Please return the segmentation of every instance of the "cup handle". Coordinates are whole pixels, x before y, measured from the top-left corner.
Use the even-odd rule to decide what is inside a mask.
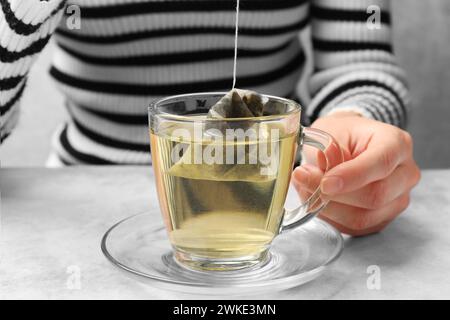
[[[300,138],[299,145],[301,149],[303,145],[313,146],[322,152],[326,161],[326,172],[345,161],[344,160],[342,149],[333,137],[327,133],[317,129],[309,128],[302,128],[299,137]],[[313,193],[306,202],[295,209],[291,210],[285,209],[284,217],[281,226],[281,232],[295,228],[303,224],[316,216],[319,212],[325,208],[329,201],[323,199],[321,191],[319,186]]]

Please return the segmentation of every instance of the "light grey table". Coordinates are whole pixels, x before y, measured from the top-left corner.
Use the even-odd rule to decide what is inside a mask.
[[[139,167],[86,167],[59,169],[0,169],[2,239],[0,267],[0,299],[27,298],[60,299],[98,298],[115,299],[164,299],[211,298],[203,296],[193,296],[160,290],[126,276],[111,265],[103,256],[100,249],[100,240],[106,230],[117,221],[133,214],[149,210],[158,210],[151,168]],[[262,296],[257,294],[242,298],[269,299],[345,299],[450,298],[450,170],[424,172],[422,182],[414,191],[410,208],[382,233],[364,238],[346,238],[344,253],[328,272],[309,284],[282,292]],[[367,272],[379,269],[379,291],[370,283],[374,276]]]

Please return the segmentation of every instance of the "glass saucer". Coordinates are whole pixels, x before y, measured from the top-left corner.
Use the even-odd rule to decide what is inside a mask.
[[[257,265],[244,269],[232,271],[201,271],[188,269],[179,264],[174,258],[165,228],[158,212],[148,212],[129,217],[117,223],[107,231],[102,240],[101,247],[104,254],[111,263],[120,269],[156,287],[185,293],[196,294],[221,295],[242,295],[254,293],[262,294],[295,287],[315,279],[326,270],[327,266],[338,258],[343,248],[343,239],[339,232],[327,223],[317,218],[296,229],[281,234],[274,241],[266,260]]]

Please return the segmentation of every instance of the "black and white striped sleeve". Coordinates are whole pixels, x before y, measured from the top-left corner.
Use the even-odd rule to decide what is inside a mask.
[[[65,4],[65,0],[50,0],[46,1],[40,0],[0,0],[0,114],[0,138],[2,142],[10,133],[18,120],[20,100],[26,85],[28,71],[38,55],[44,48],[58,24]]]
[[[314,71],[310,78],[309,85],[310,91],[313,98],[308,109],[308,114],[312,122],[321,116],[341,110],[353,110],[367,117],[402,127],[406,127],[409,104],[409,94],[404,72],[397,66],[393,52],[391,41],[391,21],[389,9],[390,0],[312,0],[312,38],[314,53]]]

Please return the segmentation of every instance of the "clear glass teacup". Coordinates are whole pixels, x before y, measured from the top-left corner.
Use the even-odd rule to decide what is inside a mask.
[[[325,172],[343,161],[341,149],[330,135],[319,130],[300,126],[301,106],[292,100],[271,96],[263,96],[267,109],[262,117],[242,118],[208,118],[208,112],[226,93],[199,93],[169,97],[153,102],[149,109],[150,135],[153,165],[160,207],[177,262],[191,269],[227,271],[250,267],[266,260],[271,243],[278,234],[301,225],[318,214],[328,202],[322,198],[319,187],[295,210],[288,210],[284,207],[296,154],[299,147],[308,146],[318,149],[326,163]]]

